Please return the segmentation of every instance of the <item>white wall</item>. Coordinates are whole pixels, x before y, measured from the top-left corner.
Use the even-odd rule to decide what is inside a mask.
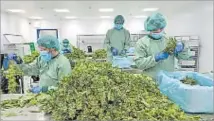
[[[184,14],[176,15],[168,20],[168,25],[166,31],[168,34],[169,35],[198,35],[200,38],[200,48],[199,67],[199,71],[202,72],[207,72],[213,70],[213,9],[210,7],[205,7],[207,8],[202,8],[197,10],[197,11],[188,12]]]
[[[6,13],[1,13],[1,52],[3,52],[3,46],[4,42],[6,44],[7,42],[5,38],[4,39],[3,34],[11,34],[22,35],[26,41],[27,43],[30,39],[30,35],[29,37],[30,33],[29,24],[27,19],[14,15]]]
[[[46,21],[42,20],[38,21],[31,21],[31,36],[33,39],[33,41],[36,41],[36,30],[37,28],[46,29],[59,29],[60,40],[61,40],[65,38],[69,39],[71,42],[71,44],[76,46],[76,36],[80,34],[106,34],[107,30],[113,27],[113,19],[91,19],[89,20],[81,19],[79,20],[70,20],[54,21],[56,20]],[[140,32],[143,28],[143,20],[141,19],[127,19],[125,22],[125,27],[132,33],[136,33]]]
[[[30,35],[29,35],[31,39],[31,41],[36,43],[37,39],[37,29],[58,29],[59,38],[61,36],[61,32],[60,29],[61,31],[61,26],[60,22],[56,21],[40,20],[28,20],[30,24],[29,26],[30,28],[29,32],[30,30]]]

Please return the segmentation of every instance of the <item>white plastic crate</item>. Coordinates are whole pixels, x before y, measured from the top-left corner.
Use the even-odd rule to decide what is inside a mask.
[[[175,38],[179,41],[183,41],[185,44],[186,45],[190,48],[190,53],[189,53],[193,60],[185,60],[179,59],[178,63],[178,67],[180,68],[176,68],[176,67],[174,68],[178,70],[189,71],[198,71],[199,57],[200,43],[199,36],[195,35],[188,35],[190,36],[184,35],[186,36],[175,36]]]
[[[190,39],[193,40],[199,40],[199,36],[190,36]]]
[[[199,46],[199,42],[194,40],[191,40],[184,42],[188,44],[188,46]]]
[[[181,68],[178,70],[183,71],[192,71],[193,72],[197,70],[194,68]]]
[[[182,37],[175,37],[176,40],[182,40]]]
[[[196,64],[195,60],[190,60],[192,61],[186,60],[182,60],[181,59],[180,64],[184,66],[184,65],[187,66],[194,66]]]
[[[190,56],[196,56],[196,55],[195,51],[190,51],[189,55],[190,53]]]
[[[190,38],[189,36],[187,37],[182,37],[182,40],[186,41],[191,39]]]

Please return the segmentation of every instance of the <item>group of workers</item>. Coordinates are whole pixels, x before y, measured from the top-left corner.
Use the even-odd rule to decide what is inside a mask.
[[[171,56],[167,53],[162,51],[166,46],[167,41],[164,30],[166,26],[166,20],[162,14],[158,13],[154,13],[146,19],[145,24],[145,30],[151,32],[146,36],[141,39],[136,43],[135,52],[135,56],[134,61],[139,69],[141,69],[147,74],[154,78],[159,70],[174,71],[174,57],[185,59],[189,58],[188,57],[188,48],[183,44],[185,43],[178,42],[174,51],[175,55]],[[72,50],[68,40],[67,39],[63,40],[63,44],[60,50],[60,45],[58,39],[52,36],[47,35],[39,38],[37,42],[40,51],[40,55],[35,61],[30,64],[24,64],[21,58],[15,54],[8,54],[10,60],[14,60],[18,66],[24,73],[26,75],[32,76],[33,75],[39,75],[40,79],[39,86],[31,88],[31,92],[35,93],[45,92],[51,88],[56,87],[58,82],[65,76],[71,73],[71,68],[69,60],[62,54],[66,53],[70,53]],[[130,45],[130,32],[123,27],[125,21],[123,15],[117,15],[114,21],[114,28],[108,30],[104,43],[107,50],[107,57],[108,61],[111,61],[113,56],[121,55],[129,51]]]
[[[138,40],[135,47],[135,57],[133,60],[137,67],[139,69],[143,70],[144,73],[154,78],[156,77],[157,73],[161,70],[170,71],[174,71],[174,57],[178,58],[179,59],[189,59],[189,51],[188,47],[183,44],[185,43],[179,42],[176,43],[176,47],[174,51],[174,55],[170,56],[168,52],[163,52],[167,44],[168,40],[165,34],[164,30],[167,24],[165,17],[160,13],[154,13],[146,19],[144,23],[145,30],[149,32],[150,33],[146,36]],[[113,56],[115,56],[120,55],[129,51],[130,47],[130,34],[128,30],[127,30],[123,27],[124,23],[124,19],[122,15],[117,15],[114,21],[115,27],[107,32],[105,42],[105,46],[107,49],[108,60],[111,61]]]

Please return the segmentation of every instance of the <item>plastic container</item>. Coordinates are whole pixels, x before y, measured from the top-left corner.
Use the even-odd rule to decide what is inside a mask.
[[[157,78],[157,82],[159,86],[160,91],[176,104],[180,106],[181,109],[188,113],[214,113],[213,102],[214,102],[213,97],[213,89],[214,83],[212,78],[203,74],[202,74],[195,72],[168,72],[162,71],[158,73]],[[187,76],[190,77],[197,81],[198,85],[190,85],[182,83],[183,82],[179,81]]]

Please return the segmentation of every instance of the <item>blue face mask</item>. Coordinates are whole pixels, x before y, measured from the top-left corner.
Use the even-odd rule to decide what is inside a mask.
[[[52,57],[51,53],[50,53],[46,51],[40,51],[41,60],[45,61],[46,62],[50,61]]]
[[[123,28],[123,24],[115,24],[115,27],[114,28],[118,30],[122,29]]]
[[[159,32],[161,33],[152,33],[150,36],[155,39],[161,39],[163,36],[163,32]]]

